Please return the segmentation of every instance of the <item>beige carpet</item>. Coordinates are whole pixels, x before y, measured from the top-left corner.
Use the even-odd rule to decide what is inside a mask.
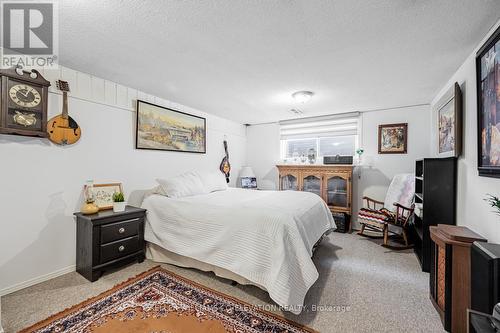
[[[315,254],[314,259],[320,273],[320,278],[311,289],[306,298],[306,305],[308,309],[298,316],[287,313],[283,313],[286,317],[322,332],[444,332],[437,313],[430,302],[428,294],[428,274],[421,272],[416,258],[411,251],[394,252],[379,246],[378,242],[355,235],[332,233],[321,245]],[[96,282],[91,283],[76,273],[71,273],[9,295],[2,297],[2,323],[6,332],[15,332],[66,308],[98,294],[131,277],[154,266],[154,262],[146,261],[141,264],[135,264],[105,275]],[[264,309],[272,311],[272,302],[264,291],[252,286],[233,286],[226,280],[217,278],[211,273],[207,273],[164,265],[168,269],[189,279],[252,304],[262,305]]]

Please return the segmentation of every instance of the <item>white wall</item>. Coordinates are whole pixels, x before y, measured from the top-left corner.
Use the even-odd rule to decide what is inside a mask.
[[[269,124],[247,126],[247,164],[252,167],[257,178],[258,186],[261,189],[269,189],[273,190],[278,188],[278,173],[275,165],[279,163],[280,157],[280,139],[279,126],[276,122]]]
[[[486,194],[500,195],[500,178],[478,177],[477,164],[477,103],[475,63],[475,56],[478,50],[500,24],[500,20],[484,38],[466,60],[435,97],[431,104],[433,108],[446,91],[457,81],[461,87],[463,96],[464,117],[463,122],[463,152],[458,161],[458,187],[457,210],[457,224],[466,226],[485,237],[491,242],[500,243],[500,218],[492,210],[484,200]],[[436,114],[434,110],[431,117],[433,131],[431,147],[434,156],[437,152]]]
[[[362,146],[365,151],[362,158],[364,163],[370,166],[357,167],[353,183],[353,212],[357,212],[362,206],[362,197],[367,196],[383,201],[389,185],[394,175],[402,173],[414,172],[415,164],[415,160],[429,156],[430,128],[430,109],[428,105],[400,108],[396,109],[365,112],[361,114],[362,122]],[[408,135],[407,154],[378,154],[378,126],[382,124],[390,124],[392,123],[408,123]],[[353,214],[354,228],[358,227],[356,220],[356,214]]]
[[[82,127],[82,138],[77,144],[67,147],[55,146],[45,139],[0,135],[0,206],[2,229],[0,236],[0,295],[30,282],[62,272],[74,269],[75,259],[75,223],[72,214],[80,208],[82,201],[82,187],[87,179],[94,179],[95,183],[112,182],[122,182],[126,195],[134,190],[150,188],[155,185],[155,178],[172,176],[190,170],[210,169],[217,170],[224,153],[222,142],[226,134],[229,143],[230,159],[233,169],[232,182],[233,186],[240,167],[245,164],[246,135],[245,126],[180,105],[107,81],[62,67],[61,71],[45,73],[47,79],[63,78],[69,80],[72,91],[69,106],[70,113]],[[134,101],[137,97],[165,106],[202,116],[207,118],[207,154],[138,150],[134,148],[135,114],[133,110]],[[62,97],[51,89],[49,96],[49,117],[61,112]]]
[[[353,179],[353,212],[357,212],[361,204],[361,198],[365,195],[383,200],[389,184],[393,176],[398,173],[414,172],[415,160],[429,156],[430,128],[430,109],[428,105],[386,110],[361,113],[362,131],[361,137],[362,141],[361,146],[366,150],[363,156],[365,161],[370,160],[370,167],[356,167]],[[253,168],[258,180],[259,187],[269,189],[278,188],[278,174],[275,166],[280,160],[279,124],[271,124],[255,125],[247,127],[247,164]],[[378,154],[378,124],[403,123],[408,123],[408,154]]]

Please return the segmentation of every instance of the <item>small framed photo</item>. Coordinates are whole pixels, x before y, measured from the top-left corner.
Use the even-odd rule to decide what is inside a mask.
[[[105,210],[113,208],[113,194],[117,192],[123,192],[122,183],[111,183],[109,184],[94,184],[92,192],[95,199],[95,203],[99,208],[99,210]]]
[[[399,123],[397,124],[391,124],[379,125],[378,138],[378,154],[407,154],[407,133],[408,123]]]
[[[242,177],[241,180],[241,186],[242,188],[251,189],[255,189],[257,188],[257,184],[256,177]]]

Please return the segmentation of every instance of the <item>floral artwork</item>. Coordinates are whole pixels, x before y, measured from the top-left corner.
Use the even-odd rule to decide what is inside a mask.
[[[94,200],[94,203],[98,206],[100,210],[104,210],[113,208],[113,194],[118,192],[123,193],[122,185],[119,183],[114,183],[112,184],[94,184],[92,188],[92,192]]]
[[[407,153],[407,123],[402,123],[400,124],[394,124],[380,125],[379,127],[378,150],[379,154],[402,154]]]

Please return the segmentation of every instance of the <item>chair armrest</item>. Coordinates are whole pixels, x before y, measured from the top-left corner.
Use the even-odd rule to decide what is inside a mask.
[[[376,200],[366,196],[363,196],[363,200],[365,200],[373,202],[378,204],[382,204],[383,206],[384,202]]]
[[[393,205],[404,210],[407,210],[411,212],[414,210],[414,206],[411,207],[407,207],[400,204],[396,202],[394,202]]]
[[[414,212],[414,205],[410,206],[412,207],[407,207],[396,202],[392,204],[396,207],[396,221],[398,221],[401,219],[403,219],[402,227],[406,227],[410,219]]]

